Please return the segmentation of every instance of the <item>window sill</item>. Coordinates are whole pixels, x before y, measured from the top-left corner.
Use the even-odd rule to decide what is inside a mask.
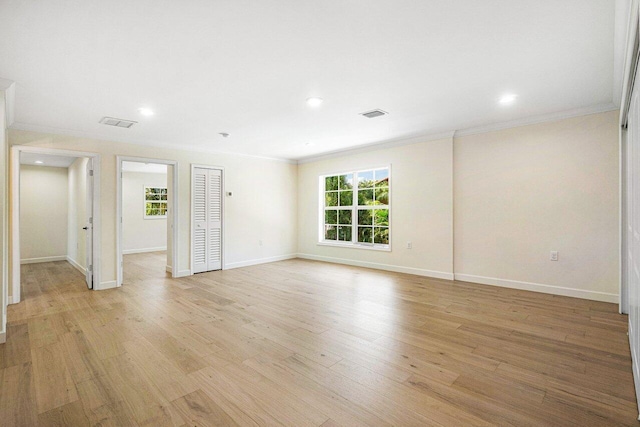
[[[321,241],[316,243],[320,246],[326,246],[346,248],[355,249],[360,249],[378,251],[391,252],[391,245],[378,246],[362,244],[348,243],[329,242],[325,241]]]

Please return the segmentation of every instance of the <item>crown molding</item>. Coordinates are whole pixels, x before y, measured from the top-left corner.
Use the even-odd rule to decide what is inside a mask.
[[[436,133],[427,133],[413,136],[391,139],[386,141],[367,144],[295,159],[291,159],[254,155],[222,150],[206,149],[199,146],[167,143],[161,143],[144,139],[132,139],[108,135],[90,133],[74,130],[21,123],[12,123],[10,129],[91,139],[109,142],[117,142],[144,146],[214,154],[221,154],[281,162],[292,164],[303,164],[377,150],[419,143],[485,133],[541,123],[557,121],[570,118],[613,111],[619,108],[612,103],[607,103],[587,107],[546,114],[459,130]],[[0,79],[0,91],[4,80]],[[15,87],[12,82],[11,88]]]
[[[392,139],[387,141],[368,144],[342,149],[305,157],[298,159],[298,164],[302,164],[339,157],[383,149],[419,143],[453,138],[455,132],[451,131],[434,134],[427,134],[410,137]]]
[[[541,123],[557,121],[565,119],[601,113],[617,110],[619,108],[612,103],[605,103],[587,107],[528,117],[504,122],[490,124],[456,131],[454,137],[460,137],[477,134],[485,133]]]
[[[10,129],[48,134],[71,136],[71,137],[91,139],[106,142],[113,142],[144,146],[177,150],[182,151],[198,152],[212,154],[220,154],[281,162],[292,164],[297,164],[297,160],[273,157],[254,155],[236,152],[203,148],[202,146],[168,143],[160,143],[155,141],[144,139],[139,139],[100,134],[68,129],[45,126],[17,122],[9,127]]]
[[[4,91],[5,95],[5,104],[6,112],[7,126],[11,126],[14,122],[15,114],[15,82],[11,80],[0,78],[0,91]]]

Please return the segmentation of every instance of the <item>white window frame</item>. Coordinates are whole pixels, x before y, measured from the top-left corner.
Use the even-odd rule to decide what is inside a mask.
[[[392,173],[391,164],[372,167],[360,168],[346,171],[327,173],[320,175],[318,180],[319,184],[318,190],[319,198],[318,235],[317,245],[371,250],[382,251],[391,251],[392,233]],[[325,206],[325,178],[331,176],[348,175],[353,174],[353,203],[351,207],[346,209],[351,211],[352,219],[352,241],[325,240],[325,210],[346,210],[339,207],[341,206]],[[389,244],[371,243],[363,243],[357,241],[358,217],[358,211],[364,208],[374,210],[378,208],[388,209],[389,223]],[[380,170],[381,169],[387,169],[389,182],[388,198],[389,200],[387,205],[358,205],[358,186],[357,179],[358,173]]]
[[[154,188],[159,189],[164,189],[165,191],[169,188],[167,187],[147,185],[143,185],[143,211],[144,219],[166,219],[168,215],[147,215],[146,210],[146,203],[160,203],[165,205],[165,212],[167,212],[168,204],[168,200],[147,200],[146,197],[147,193],[147,189],[152,189]],[[167,197],[168,199],[168,193],[166,193]]]

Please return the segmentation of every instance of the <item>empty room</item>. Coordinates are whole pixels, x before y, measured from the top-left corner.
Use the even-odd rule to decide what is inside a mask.
[[[0,0],[0,426],[640,426],[640,78],[640,0],[291,1],[32,1]]]

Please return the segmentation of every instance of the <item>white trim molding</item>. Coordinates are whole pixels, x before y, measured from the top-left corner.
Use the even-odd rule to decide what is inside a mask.
[[[170,219],[168,218],[171,228],[171,241],[172,247],[171,251],[172,261],[172,265],[178,265],[179,243],[179,197],[179,163],[175,160],[122,156],[118,155],[116,158],[116,278],[117,286],[121,286],[123,282],[123,255],[129,253],[137,253],[167,250],[167,247],[161,248],[150,248],[139,252],[127,251],[123,250],[123,225],[122,221],[123,213],[123,192],[122,188],[123,172],[123,161],[133,162],[159,164],[167,166],[167,172],[169,175],[169,167],[172,167],[171,174],[171,182],[167,182],[167,188],[172,188],[169,201],[170,205]],[[180,277],[172,272],[172,277]]]
[[[612,103],[607,103],[587,107],[534,116],[531,116],[506,122],[494,123],[482,126],[458,130],[455,133],[454,138],[471,135],[491,132],[525,126],[549,122],[559,121],[565,119],[607,112],[617,110],[619,107]]]
[[[166,265],[166,272],[171,273],[172,273],[172,266]]]
[[[618,294],[570,288],[560,286],[536,283],[496,278],[473,275],[455,273],[455,280],[514,289],[524,290],[556,295],[613,303],[618,303],[619,298]]]
[[[451,272],[446,272],[429,270],[411,267],[400,266],[370,262],[353,260],[315,255],[310,254],[298,253],[297,256],[298,258],[354,266],[402,273],[447,280],[453,280],[455,275]]]
[[[128,134],[117,135],[115,134],[106,134],[98,132],[86,132],[77,130],[20,122],[13,122],[9,127],[14,130],[18,130],[68,136],[76,138],[84,138],[107,142],[118,142],[149,147],[155,149],[164,148],[189,152],[196,152],[214,154],[221,154],[249,158],[266,160],[291,164],[298,164],[295,159],[265,156],[229,151],[212,149],[205,146],[194,144],[185,144],[184,141],[166,143],[160,142],[155,139],[139,138],[132,137]],[[1,90],[1,80],[0,82],[0,91]]]
[[[163,247],[147,248],[133,249],[121,250],[123,255],[153,252],[167,251],[167,247],[165,246]]]
[[[117,282],[114,280],[110,281],[107,281],[99,283],[99,286],[96,287],[94,286],[96,290],[101,290],[112,289],[117,287]]]
[[[60,261],[64,261],[68,260],[66,255],[61,255],[63,256],[51,256],[47,257],[29,258],[22,259],[20,260],[20,264],[28,264],[38,263],[49,262]]]
[[[25,152],[90,159],[93,170],[93,181],[92,196],[90,201],[93,212],[93,239],[92,258],[93,272],[92,279],[94,285],[100,283],[101,271],[100,261],[101,255],[101,156],[97,153],[21,145],[15,145],[10,147],[10,174],[11,178],[9,198],[11,205],[11,238],[9,249],[11,256],[11,274],[10,283],[14,303],[20,302],[21,283],[20,276],[20,266],[21,262],[20,253],[20,193],[19,189],[20,183],[20,153]]]
[[[173,276],[177,278],[191,276],[192,274],[191,270],[179,270],[175,276]]]
[[[355,154],[368,152],[378,150],[433,141],[437,141],[446,139],[450,139],[454,137],[455,131],[448,131],[439,133],[428,133],[391,139],[372,143],[364,144],[353,147],[321,153],[314,155],[303,157],[297,160],[298,164],[308,163]]]
[[[82,267],[79,263],[72,259],[71,257],[67,256],[66,259],[71,265],[83,274],[86,274],[86,268]]]
[[[245,267],[262,264],[293,259],[297,258],[299,256],[296,254],[286,254],[288,255],[283,255],[271,257],[261,258],[225,264],[223,268],[224,270]]]
[[[6,343],[6,332],[0,332],[0,344]]]

